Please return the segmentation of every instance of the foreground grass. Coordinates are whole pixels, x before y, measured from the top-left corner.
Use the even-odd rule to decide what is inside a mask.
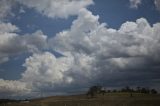
[[[130,94],[126,93],[109,93],[103,96],[101,94],[94,98],[89,98],[84,95],[72,96],[57,96],[45,98],[32,100],[28,103],[15,103],[1,104],[0,106],[160,106],[160,95],[156,95],[142,94],[133,94],[133,97],[130,97]]]

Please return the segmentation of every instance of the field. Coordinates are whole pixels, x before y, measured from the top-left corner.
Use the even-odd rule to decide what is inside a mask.
[[[93,98],[89,98],[85,95],[81,95],[65,96],[56,96],[44,98],[31,100],[30,102],[11,103],[1,104],[0,105],[1,106],[160,106],[160,95],[142,94],[133,94],[133,95],[131,98],[129,93],[108,93],[103,96],[104,95],[96,95],[98,96]]]

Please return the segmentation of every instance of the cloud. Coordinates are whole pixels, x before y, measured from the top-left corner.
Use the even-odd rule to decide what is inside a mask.
[[[0,25],[0,33],[4,33],[7,32],[8,33],[12,32],[16,32],[20,29],[14,25],[13,25],[10,23],[5,23],[1,22]]]
[[[36,10],[44,15],[49,17],[52,18],[66,18],[71,15],[77,15],[78,11],[83,8],[87,7],[89,5],[93,4],[93,1],[91,0],[39,0],[37,3],[37,0],[16,0],[22,4],[26,5],[27,7],[32,8]]]
[[[74,59],[74,66],[69,70],[70,74],[73,78],[73,81],[77,82],[81,82],[81,87],[87,84],[100,83],[107,84],[111,84],[112,80],[114,83],[114,85],[123,84],[123,81],[126,82],[124,85],[125,86],[128,80],[128,85],[132,82],[137,82],[137,80],[141,78],[144,80],[150,80],[154,77],[156,80],[158,73],[158,68],[156,72],[154,68],[159,66],[160,54],[159,56],[160,51],[159,46],[160,48],[160,38],[158,35],[160,27],[160,23],[153,24],[152,27],[145,18],[138,19],[134,22],[128,22],[128,21],[121,25],[121,26],[118,30],[110,28],[107,28],[105,23],[99,23],[98,16],[94,16],[91,12],[85,9],[81,9],[77,19],[73,21],[71,28],[63,31],[57,34],[56,36],[49,40],[49,44],[51,48],[67,56],[71,55]],[[86,80],[81,81],[78,76]],[[152,78],[151,79],[150,74],[153,74]],[[127,80],[129,75],[131,79]],[[148,83],[143,82],[144,85]]]
[[[71,83],[73,79],[66,74],[68,70],[69,70],[73,63],[73,59],[68,57],[61,57],[57,58],[52,54],[48,52],[44,52],[46,53],[36,54],[34,54],[28,58],[26,60],[23,66],[26,67],[26,71],[22,74],[22,81],[27,83],[28,86],[32,87],[32,89],[40,90],[43,89],[54,89],[56,84],[60,84]]]
[[[140,8],[139,7],[143,2],[142,1],[144,0],[129,0],[130,2],[130,8],[136,9]],[[157,10],[160,11],[160,0],[153,0],[154,3]]]
[[[98,22],[98,20],[99,16],[93,16],[91,12],[87,11],[86,9],[82,9],[79,13],[79,14],[78,18],[74,21],[73,20],[73,25],[72,25],[70,30],[66,30],[57,34],[57,36],[52,39],[51,38],[49,42],[51,46],[51,49],[53,46],[53,49],[57,50],[57,51],[62,53],[71,51],[75,52],[75,51],[79,52],[83,52],[85,49],[85,52],[93,52],[89,49],[93,49],[95,47],[90,47],[93,45],[92,42],[90,42],[89,34],[91,33],[90,31],[94,30],[98,30],[97,26],[100,27],[101,27]]]
[[[130,2],[130,8],[136,9],[140,6],[138,5],[141,5],[142,0],[129,0]]]
[[[19,12],[20,14],[24,14],[26,12],[23,7],[20,7]]]
[[[0,80],[0,95],[1,93],[0,98],[7,98],[8,97],[13,98],[19,96],[23,96],[30,92],[30,91],[26,86],[26,84],[20,81],[5,80],[1,79]]]
[[[68,18],[69,16],[78,15],[78,11],[83,8],[85,8],[90,5],[94,4],[95,3],[91,0],[59,0],[39,0],[37,3],[37,0],[1,0],[0,3],[0,17],[1,21],[5,19],[7,16],[11,16],[15,14],[12,11],[13,7],[19,3],[22,5],[24,5],[29,8],[35,9],[38,12],[48,17],[53,18]],[[19,11],[20,13],[24,13],[26,11],[21,7],[20,6]]]
[[[15,3],[14,0],[0,0],[0,20],[1,20],[8,16],[8,15],[12,15],[13,13],[11,11],[14,4]]]
[[[22,73],[22,78],[18,80],[6,80],[0,79],[0,94],[2,94],[0,97],[1,98],[5,97],[4,96],[16,97],[28,97],[26,96],[36,97],[40,96],[41,93],[44,92],[44,94],[53,91],[57,92],[59,88],[66,90],[63,87],[73,82],[72,77],[67,74],[70,68],[73,64],[73,58],[69,57],[62,57],[56,58],[52,53],[48,52],[43,52],[45,53],[34,53],[32,56],[28,57],[23,65],[25,68],[26,69],[24,73]]]
[[[0,57],[0,64],[7,62],[9,59],[8,57]]]
[[[38,31],[32,34],[20,35],[19,36],[16,32],[20,29],[18,28],[14,25],[13,25],[10,23],[0,23],[0,38],[1,36],[0,43],[0,61],[1,61],[0,63],[4,62],[4,59],[9,58],[11,56],[16,55],[27,52],[36,52],[40,49],[43,49],[47,47],[47,36],[45,35],[40,31]]]
[[[158,11],[160,11],[160,0],[154,0],[155,5]]]
[[[61,32],[55,37],[50,41],[51,47],[56,50],[62,53],[69,52],[83,53],[93,56],[91,55],[96,55],[100,53],[101,56],[103,52],[105,53],[105,57],[120,56],[118,55],[125,56],[145,56],[152,55],[152,57],[158,55],[159,51],[157,48],[159,47],[159,39],[158,35],[159,23],[153,25],[153,27],[150,26],[146,19],[142,18],[136,20],[136,22],[127,22],[123,24],[122,25],[119,30],[112,29],[108,28],[105,27],[105,23],[100,24],[98,21],[98,16],[96,16],[92,15],[89,11],[85,10],[81,10],[78,19],[74,21],[72,26],[70,30],[68,30]]]

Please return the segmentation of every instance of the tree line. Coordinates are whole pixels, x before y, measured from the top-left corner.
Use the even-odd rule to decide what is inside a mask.
[[[105,95],[107,93],[130,93],[132,97],[132,93],[136,93],[151,94],[157,94],[158,93],[157,90],[153,89],[151,89],[143,87],[139,87],[139,86],[135,88],[130,88],[132,87],[127,86],[119,90],[115,89],[111,90],[106,90],[104,87],[100,86],[91,86],[88,90],[86,94],[88,96],[94,97],[95,95],[100,94]]]

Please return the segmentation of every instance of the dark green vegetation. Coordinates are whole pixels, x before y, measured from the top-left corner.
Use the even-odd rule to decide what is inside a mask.
[[[158,94],[150,94],[134,93],[131,98],[130,95],[130,93],[106,93],[105,95],[99,94],[95,96],[97,97],[89,98],[85,95],[67,96],[57,96],[45,98],[32,100],[29,102],[16,102],[18,103],[13,102],[4,104],[0,104],[0,106],[160,106],[160,95]]]
[[[107,90],[101,86],[91,86],[88,91],[87,93],[87,97],[88,96],[92,98],[96,96],[97,94],[101,94],[104,95],[106,93],[112,93],[110,92],[114,93],[118,92],[119,93],[129,93],[132,98],[133,93],[138,93],[141,94],[139,93],[146,94],[157,94],[158,93],[155,89],[151,89],[142,87],[138,87],[135,89],[131,88],[128,86],[126,86],[126,87],[119,90],[114,89],[112,90]]]

